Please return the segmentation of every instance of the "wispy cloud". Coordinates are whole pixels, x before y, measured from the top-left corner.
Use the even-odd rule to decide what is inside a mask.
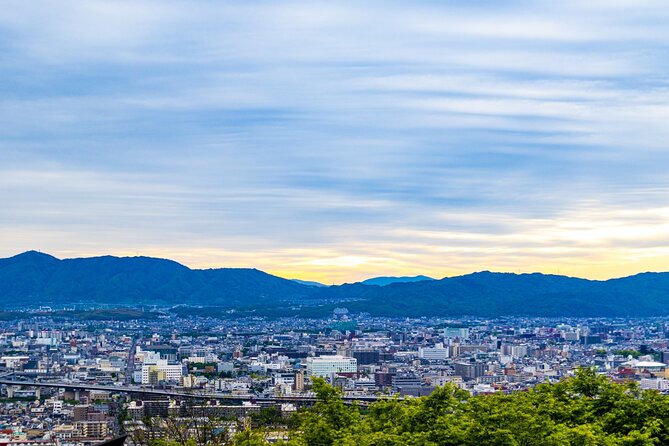
[[[669,129],[669,81],[669,7],[658,1],[610,2],[264,2],[92,1],[62,3],[9,1],[0,13],[0,255],[36,248],[66,256],[110,253],[159,255],[175,258],[193,266],[254,266],[285,275],[332,281],[355,280],[369,275],[427,273],[440,276],[482,269],[561,272],[600,278],[666,267],[669,261],[666,210],[669,206]]]

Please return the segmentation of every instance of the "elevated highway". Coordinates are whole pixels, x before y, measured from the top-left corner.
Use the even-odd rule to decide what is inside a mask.
[[[284,396],[262,397],[251,395],[234,395],[218,392],[189,392],[178,390],[152,388],[143,386],[125,385],[120,386],[58,381],[42,381],[11,379],[12,372],[0,375],[0,385],[15,386],[23,386],[49,388],[59,388],[77,390],[96,390],[114,393],[122,393],[139,395],[160,396],[177,399],[186,399],[217,400],[231,402],[242,402],[249,401],[268,404],[292,403],[301,404],[312,404],[318,400],[312,396]],[[364,395],[358,396],[343,396],[342,398],[345,402],[350,404],[354,402],[369,403],[388,396]]]

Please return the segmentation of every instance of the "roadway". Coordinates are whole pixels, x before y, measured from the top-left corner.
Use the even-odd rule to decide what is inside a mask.
[[[316,398],[312,396],[284,396],[262,397],[251,395],[234,395],[218,392],[188,392],[173,390],[159,389],[141,386],[125,385],[121,386],[80,383],[57,381],[48,382],[27,380],[5,379],[13,373],[0,374],[0,384],[35,387],[56,388],[63,388],[77,390],[96,390],[117,393],[128,393],[168,397],[173,398],[212,399],[233,402],[253,401],[257,403],[316,403]],[[364,395],[362,396],[342,396],[343,400],[348,403],[359,402],[372,402],[388,396]]]
[[[130,349],[128,355],[126,367],[125,384],[129,386],[132,382],[132,377],[134,372],[135,366],[135,354],[137,345],[138,345],[139,340],[136,336],[132,341]]]

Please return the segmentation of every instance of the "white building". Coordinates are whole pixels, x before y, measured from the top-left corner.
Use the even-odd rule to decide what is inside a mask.
[[[338,355],[330,356],[313,357],[307,358],[307,375],[312,376],[327,377],[334,373],[357,373],[357,361],[355,358],[351,358]]]
[[[622,364],[626,366],[639,372],[645,371],[655,373],[661,373],[665,371],[667,367],[667,365],[663,363],[649,360],[643,360],[643,358],[638,359],[632,359]]]
[[[433,347],[421,347],[419,350],[419,357],[424,359],[431,360],[446,360],[449,356],[449,348],[444,347],[442,343],[438,343]]]
[[[63,408],[63,401],[61,400],[57,400],[57,399],[53,401],[53,414],[59,415],[62,414]]]
[[[443,334],[445,338],[454,338],[465,339],[469,338],[470,332],[469,328],[461,327],[448,327],[443,330]]]
[[[29,356],[3,356],[0,358],[0,362],[4,363],[7,368],[18,368],[23,364],[29,361]]]
[[[183,375],[183,366],[180,364],[168,364],[167,359],[157,360],[155,364],[143,364],[141,370],[141,384],[151,384],[151,372],[155,373],[159,380],[180,382]]]
[[[529,347],[525,344],[516,345],[512,344],[504,344],[502,347],[502,354],[509,355],[514,358],[523,358],[529,354]]]
[[[579,341],[580,339],[580,329],[574,329],[576,330],[570,331],[566,330],[562,331],[562,337],[567,341]]]
[[[640,389],[651,389],[655,390],[664,391],[669,389],[669,380],[661,378],[642,378],[640,381]]]

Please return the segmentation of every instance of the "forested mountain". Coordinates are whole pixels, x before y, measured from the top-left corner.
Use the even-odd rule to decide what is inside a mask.
[[[481,272],[439,280],[408,283],[395,283],[380,287],[353,284],[330,288],[322,291],[331,299],[342,299],[354,296],[359,300],[345,304],[352,312],[365,311],[377,315],[403,315],[410,316],[433,315],[445,316],[470,315],[494,316],[513,315],[548,316],[648,316],[669,314],[669,273],[645,273],[624,278],[604,281],[595,281],[556,275]]]
[[[232,306],[274,303],[308,296],[310,288],[254,269],[230,268],[199,270],[192,270],[174,261],[143,257],[126,257],[122,258],[109,256],[60,260],[46,254],[31,251],[6,259],[0,259],[0,300],[5,307],[23,304],[38,304],[96,303],[110,305],[147,304],[187,304]]]
[[[354,313],[365,312],[374,315],[397,316],[453,316],[470,315],[493,316],[516,315],[539,316],[648,316],[669,314],[669,273],[645,273],[625,278],[597,281],[555,275],[482,272],[437,280],[387,283],[382,286],[357,283],[326,287],[317,287],[274,276],[255,269],[229,268],[200,270],[192,269],[170,260],[142,257],[115,257],[109,256],[60,260],[47,254],[31,251],[10,258],[0,259],[0,305],[5,308],[29,305],[62,305],[81,303],[118,306],[125,305],[185,305],[241,309],[252,308],[260,314],[266,311],[280,309],[279,315],[328,315],[336,306],[344,306]]]

